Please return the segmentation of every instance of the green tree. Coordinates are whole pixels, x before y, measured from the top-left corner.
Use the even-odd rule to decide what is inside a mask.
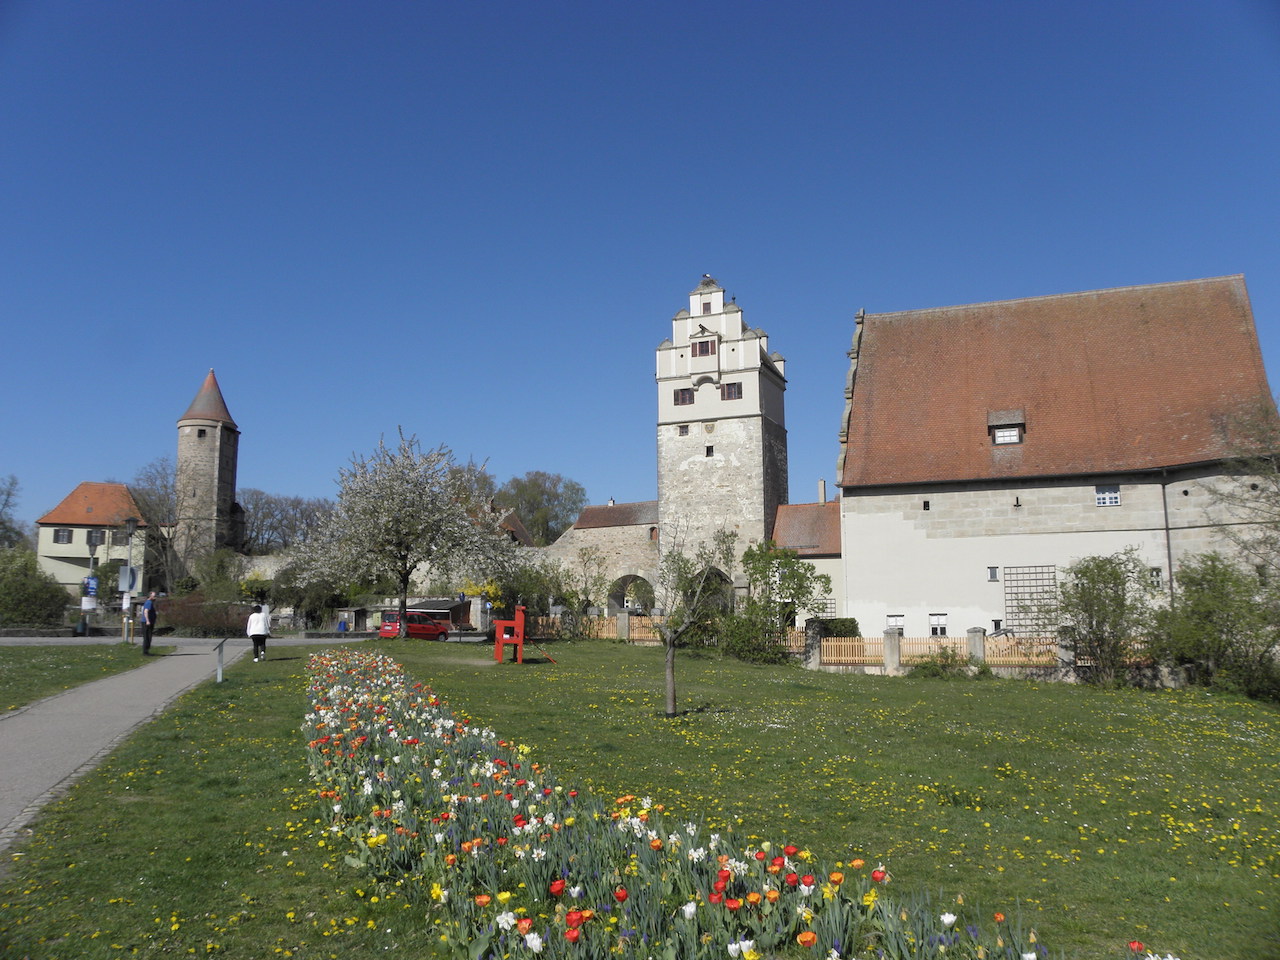
[[[22,547],[0,550],[0,622],[34,626],[61,624],[70,599],[66,590],[50,575],[40,570],[35,552]]]
[[[1275,590],[1252,571],[1215,552],[1184,559],[1175,576],[1178,589],[1173,606],[1160,616],[1161,629],[1151,643],[1154,652],[1162,659],[1186,667],[1193,683],[1238,689],[1251,696],[1276,696],[1280,691],[1277,674],[1280,651],[1280,633],[1277,628],[1277,608],[1280,601]]]
[[[770,540],[747,548],[742,557],[742,567],[748,582],[747,597],[738,603],[735,610],[722,616],[719,628],[722,647],[725,653],[750,662],[767,663],[785,662],[789,657],[784,640],[797,612],[810,612],[818,599],[829,595],[831,588],[830,577],[817,573],[813,565],[799,558],[796,551],[779,547]]]
[[[362,582],[390,579],[398,590],[401,631],[405,628],[408,591],[420,567],[429,569],[431,576],[444,579],[454,574],[486,575],[509,564],[512,548],[498,526],[499,517],[476,500],[474,491],[455,467],[451,452],[443,446],[424,452],[415,437],[400,433],[398,445],[388,448],[382,440],[370,457],[353,456],[350,467],[340,472],[338,500],[332,513],[325,517],[319,529],[297,552],[298,573],[301,581]]]
[[[1093,665],[1080,673],[1087,680],[1104,686],[1116,683],[1130,658],[1152,630],[1157,592],[1151,581],[1149,568],[1134,546],[1113,555],[1085,557],[1066,568],[1057,602],[1063,638],[1078,660],[1087,659]]]
[[[509,478],[494,494],[495,502],[516,512],[538,546],[545,546],[553,542],[574,522],[586,503],[586,492],[582,485],[561,475],[531,470],[522,476]]]

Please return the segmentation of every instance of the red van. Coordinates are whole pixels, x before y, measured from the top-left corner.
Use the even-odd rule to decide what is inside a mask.
[[[448,640],[448,625],[425,612],[407,611],[405,639]],[[378,636],[385,638],[391,638],[399,635],[399,612],[388,612],[383,614]]]

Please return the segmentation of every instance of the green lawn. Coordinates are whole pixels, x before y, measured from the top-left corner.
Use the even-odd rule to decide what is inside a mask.
[[[945,901],[958,895],[1034,922],[1043,943],[1072,957],[1120,957],[1131,939],[1182,958],[1280,958],[1280,794],[1280,714],[1270,707],[1200,692],[1109,691],[1016,681],[961,683],[835,676],[686,656],[679,664],[681,718],[662,718],[662,651],[603,642],[548,646],[558,663],[493,664],[490,647],[390,640],[382,646],[462,712],[531,747],[536,757],[602,794],[647,794],[677,810],[700,811],[741,835],[809,846],[821,859],[883,861],[894,877],[889,892],[925,891]],[[280,648],[280,660],[236,663],[224,685],[203,685],[138,734],[41,820],[35,840],[16,853],[0,886],[0,957],[112,957],[131,952],[258,956],[430,955],[434,937],[394,893],[374,903],[365,883],[324,840],[318,807],[310,797],[302,755],[303,648]]]
[[[143,665],[146,661],[140,654],[141,646],[119,643],[110,644],[70,645],[0,646],[0,713],[9,711],[84,683]]]

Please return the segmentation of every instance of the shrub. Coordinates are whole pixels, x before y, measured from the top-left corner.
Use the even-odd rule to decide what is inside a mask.
[[[907,674],[908,678],[925,678],[951,680],[986,679],[994,679],[994,674],[987,664],[972,657],[963,656],[956,650],[949,648],[941,648],[914,662]]]
[[[820,621],[823,636],[834,637],[858,637],[862,635],[858,621],[852,617],[843,618],[825,618]]]
[[[200,590],[181,597],[167,599],[160,610],[157,623],[161,630],[169,626],[177,634],[196,637],[235,637],[243,635],[245,624],[250,608],[246,605],[207,600]]]
[[[776,630],[768,629],[762,621],[761,611],[748,604],[743,612],[722,614],[717,620],[717,628],[721,649],[724,654],[746,662],[764,664],[775,664],[789,662],[790,654],[778,639]]]
[[[50,575],[40,570],[36,555],[33,551],[17,547],[0,550],[0,622],[36,626],[61,624],[70,598],[66,590]]]

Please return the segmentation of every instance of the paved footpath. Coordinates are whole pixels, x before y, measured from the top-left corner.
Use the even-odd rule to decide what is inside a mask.
[[[177,647],[172,653],[146,658],[145,665],[71,689],[0,716],[0,852],[28,833],[27,827],[44,804],[62,794],[137,728],[164,710],[179,695],[217,674],[217,658],[213,650],[218,641],[165,637],[156,639],[156,645]],[[60,646],[90,643],[119,643],[119,638],[72,639],[2,638],[0,646],[41,645]],[[224,647],[224,666],[242,657],[251,646],[247,638],[232,638]],[[285,646],[326,641],[269,640],[269,652]]]

